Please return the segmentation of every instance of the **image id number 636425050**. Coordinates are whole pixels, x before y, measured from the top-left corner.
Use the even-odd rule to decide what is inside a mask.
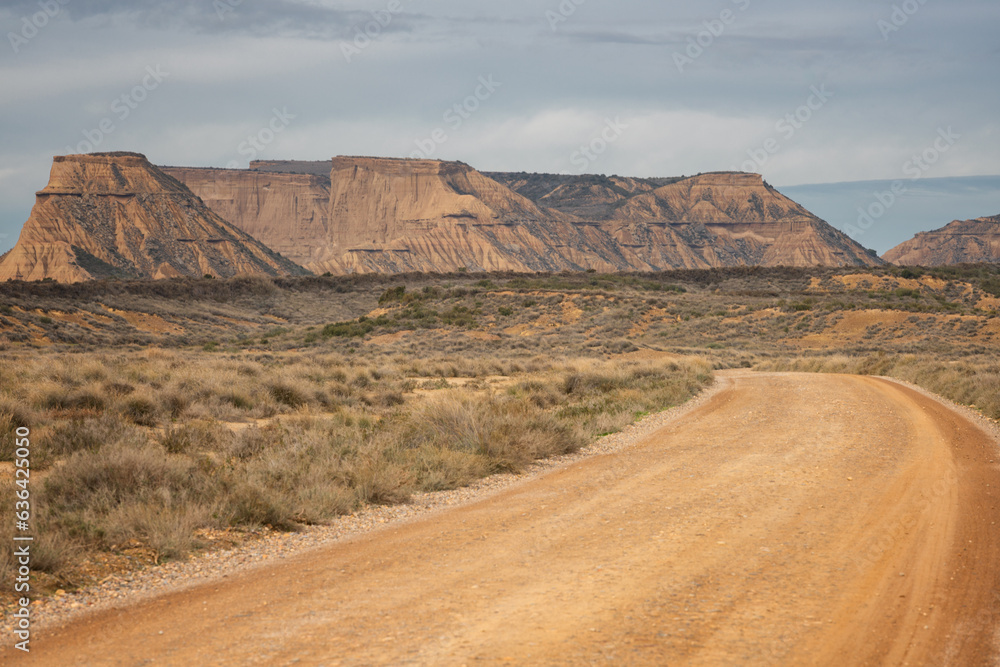
[[[14,453],[15,477],[15,486],[14,517],[16,530],[14,534],[15,588],[17,595],[17,606],[14,612],[14,635],[16,639],[15,648],[26,652],[30,651],[30,601],[31,544],[33,540],[31,533],[30,452],[30,429],[23,426],[15,430],[16,437]]]

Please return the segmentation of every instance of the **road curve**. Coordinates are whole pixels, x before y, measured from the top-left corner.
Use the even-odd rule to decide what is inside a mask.
[[[1000,454],[994,441],[966,418],[920,393],[886,380],[849,376],[744,373],[721,377],[722,389],[708,402],[620,453],[593,457],[553,471],[480,501],[316,550],[246,575],[160,597],[127,609],[105,611],[39,634],[29,656],[3,649],[0,662],[13,665],[452,665],[473,664],[788,665],[1000,665],[1000,532],[997,528]]]

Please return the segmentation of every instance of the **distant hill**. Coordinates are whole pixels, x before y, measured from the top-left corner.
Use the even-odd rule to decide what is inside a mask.
[[[1000,263],[1000,215],[963,221],[954,221],[943,228],[928,232],[918,233],[914,238],[899,245],[885,253],[884,258],[888,261],[898,265],[931,266],[950,265],[966,263]]]

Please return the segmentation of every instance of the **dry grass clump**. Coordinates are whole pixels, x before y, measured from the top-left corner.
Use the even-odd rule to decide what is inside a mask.
[[[606,362],[590,360],[575,362],[562,370],[557,385],[529,381],[519,384],[513,391],[522,392],[539,406],[554,409],[556,417],[571,422],[588,437],[614,432],[642,416],[683,402],[711,381],[711,365],[702,359],[681,359],[676,361],[628,361]]]
[[[135,443],[120,441],[101,447],[99,451],[77,451],[46,478],[38,498],[38,532],[47,534],[61,533],[86,545],[107,549],[132,539],[139,539],[162,556],[176,556],[189,550],[193,543],[193,531],[211,514],[216,482],[198,462],[189,458],[170,454],[149,442]]]
[[[419,450],[437,449],[450,450],[478,455],[484,459],[485,469],[494,472],[520,470],[531,461],[577,450],[583,443],[581,436],[571,425],[561,422],[526,399],[508,395],[496,396],[475,396],[462,392],[450,391],[443,395],[434,397],[411,413],[401,428],[398,436],[403,447]],[[434,483],[440,488],[440,480]]]
[[[146,441],[146,435],[133,424],[116,415],[104,415],[91,418],[79,418],[58,422],[41,433],[35,442],[36,451],[41,451],[49,458],[65,458],[79,451],[90,451],[95,452],[108,443],[125,442],[131,445],[137,445]],[[37,467],[37,460],[32,460],[33,467]]]
[[[33,571],[59,575],[72,569],[81,553],[80,545],[61,531],[36,531],[31,547],[32,560],[31,565]],[[14,553],[17,543],[13,539],[15,533],[13,520],[0,524],[0,586],[9,591],[14,590],[14,579],[17,569]],[[7,507],[13,507],[16,499],[15,493],[17,489],[13,479],[6,477],[0,480],[0,501]]]

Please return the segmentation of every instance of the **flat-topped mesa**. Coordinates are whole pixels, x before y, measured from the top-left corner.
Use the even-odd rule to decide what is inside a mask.
[[[316,271],[383,270],[391,266],[430,271],[452,271],[469,265],[499,270],[531,270],[509,250],[498,248],[500,241],[480,238],[475,229],[489,226],[534,223],[552,218],[552,214],[463,163],[426,160],[338,157],[331,160],[330,191],[330,231],[327,252],[315,260]]]
[[[762,175],[758,173],[742,172],[709,172],[690,177],[690,180],[695,180],[702,185],[723,187],[727,186],[744,187],[764,187],[765,183]]]
[[[758,173],[718,172],[678,178],[644,178],[514,173],[482,173],[461,162],[396,158],[339,156],[327,161],[254,161],[249,170],[164,170],[185,183],[224,218],[313,271],[321,273],[481,270],[526,272],[567,270],[636,271],[742,265],[835,266],[880,264],[878,258],[766,184]]]
[[[336,157],[331,162],[331,209],[334,214],[346,217],[349,226],[362,216],[377,229],[387,226],[384,232],[388,236],[405,231],[407,223],[434,223],[447,219],[463,219],[470,224],[490,224],[507,220],[540,220],[551,216],[529,200],[513,192],[464,163],[432,160]],[[378,203],[367,201],[366,190],[379,197]]]
[[[353,168],[366,169],[388,175],[414,175],[418,174],[437,175],[476,171],[471,167],[463,162],[406,158],[364,157],[336,156],[330,162],[332,172]]]
[[[49,184],[37,194],[36,203],[15,247],[0,259],[0,279],[38,280],[48,278],[63,282],[74,282],[96,278],[158,278],[211,275],[225,278],[239,274],[300,275],[307,272],[215,214],[183,184],[152,165],[138,153],[101,153],[89,155],[58,156],[54,158]]]
[[[157,170],[153,171],[150,164],[143,154],[129,152],[111,152],[105,153],[59,156],[54,157],[48,185],[36,194],[40,196],[57,195],[101,195],[130,196],[139,194],[178,195],[191,194],[183,184]]]
[[[914,238],[899,245],[886,252],[882,258],[894,264],[917,266],[936,266],[969,263],[1000,263],[1000,215],[963,221],[953,221],[941,229],[916,234]]]

